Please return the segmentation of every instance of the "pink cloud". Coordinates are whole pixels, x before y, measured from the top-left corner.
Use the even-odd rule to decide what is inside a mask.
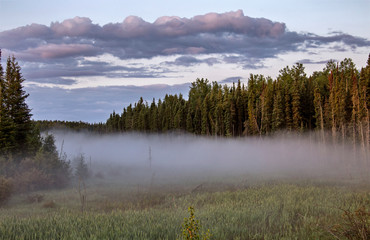
[[[69,56],[92,55],[90,54],[96,51],[93,46],[85,44],[48,44],[46,45],[42,45],[38,47],[26,50],[20,55],[24,58],[28,58],[32,57],[33,58],[52,59],[57,58],[61,58]]]
[[[169,55],[181,53],[182,50],[179,48],[167,48],[165,49],[161,52],[167,55]]]
[[[44,59],[63,58],[107,53],[123,59],[134,58],[150,58],[156,56],[182,54],[221,54],[230,53],[243,55],[242,63],[246,59],[260,59],[274,57],[278,54],[296,50],[304,43],[310,43],[312,47],[334,42],[352,46],[369,46],[368,40],[344,34],[339,34],[328,37],[324,37],[312,34],[302,34],[287,31],[284,23],[276,22],[263,18],[252,18],[244,15],[242,9],[234,12],[218,13],[210,13],[189,18],[182,18],[175,16],[163,16],[150,23],[137,16],[130,16],[120,23],[111,23],[101,26],[93,23],[89,18],[77,17],[60,22],[55,22],[48,26],[33,24],[11,30],[0,32],[0,47],[7,51],[17,53],[18,57],[23,56],[29,61],[41,61],[45,63]]]
[[[202,47],[189,47],[187,48],[186,48],[185,52],[188,54],[198,54],[202,53],[206,51],[206,49]]]
[[[50,28],[53,32],[55,34],[58,36],[80,36],[88,34],[92,32],[93,31],[98,30],[98,25],[96,25],[92,24],[92,22],[89,18],[81,17],[74,17],[76,18],[64,20],[62,23],[56,22],[51,24]]]

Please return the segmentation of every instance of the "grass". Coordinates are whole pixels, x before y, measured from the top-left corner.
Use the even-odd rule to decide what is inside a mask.
[[[31,193],[44,196],[41,202],[28,202],[26,193],[14,196],[6,206],[0,209],[0,236],[4,239],[175,239],[181,237],[183,221],[189,215],[187,210],[189,206],[194,206],[196,218],[201,222],[203,229],[209,229],[213,239],[334,239],[329,230],[341,222],[343,210],[351,212],[365,206],[369,212],[370,200],[369,184],[336,183],[295,180],[261,180],[253,181],[227,180],[227,184],[220,184],[221,180],[211,180],[200,182],[193,181],[173,183],[158,182],[153,186],[118,183],[112,183],[107,180],[96,179],[87,183],[85,212],[81,212],[78,189],[74,186],[68,189]]]

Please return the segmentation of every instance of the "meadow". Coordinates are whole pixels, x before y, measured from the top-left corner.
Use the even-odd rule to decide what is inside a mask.
[[[203,233],[209,229],[212,239],[352,239],[345,237],[346,231],[352,230],[351,223],[345,213],[350,213],[352,217],[356,217],[356,210],[363,208],[363,218],[369,231],[370,186],[368,182],[347,179],[340,181],[279,176],[261,177],[249,174],[236,176],[220,176],[201,178],[179,178],[175,180],[153,175],[147,182],[133,182],[128,179],[100,173],[85,182],[76,182],[66,189],[34,192],[14,195],[8,203],[0,209],[0,235],[2,239],[180,239],[184,221],[189,215],[187,210],[190,205],[195,208],[195,216],[199,221]]]

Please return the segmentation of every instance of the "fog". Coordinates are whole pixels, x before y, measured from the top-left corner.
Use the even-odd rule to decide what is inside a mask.
[[[279,136],[266,138],[211,138],[180,134],[151,135],[141,134],[115,134],[105,135],[67,131],[51,131],[55,137],[57,149],[66,153],[69,160],[77,156],[83,154],[93,174],[100,173],[106,178],[117,176],[129,176],[133,179],[141,180],[155,176],[158,179],[166,179],[170,181],[176,178],[202,178],[230,176],[251,176],[270,177],[274,176],[325,179],[348,180],[363,177],[368,173],[368,163],[361,154],[360,146],[355,153],[351,144],[327,145],[319,144],[309,136]]]

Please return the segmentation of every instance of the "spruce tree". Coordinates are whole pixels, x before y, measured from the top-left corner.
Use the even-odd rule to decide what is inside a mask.
[[[1,153],[4,154],[11,155],[14,159],[18,160],[30,154],[29,150],[33,148],[31,145],[29,140],[34,138],[31,136],[33,133],[33,125],[31,121],[31,114],[26,101],[28,95],[23,89],[23,85],[24,79],[21,73],[21,69],[14,56],[12,57],[8,57],[6,67],[5,76],[2,66],[0,70],[0,89],[1,87],[0,94],[0,111],[1,109],[0,118],[1,122],[0,125],[1,137],[0,135]]]
[[[296,79],[293,83],[292,92],[292,126],[295,131],[297,131],[300,129],[301,125],[301,120],[302,120],[300,108],[300,97],[299,88],[298,84],[299,84],[297,80]]]
[[[318,86],[315,86],[314,91],[314,107],[315,113],[314,117],[316,121],[316,128],[319,129],[320,129],[321,140],[324,144],[325,143],[324,126],[324,116],[322,104],[322,99]]]
[[[4,71],[1,62],[1,48],[0,50],[0,155],[7,155],[13,148],[14,150],[14,129],[13,125],[6,108],[6,89]]]
[[[282,96],[282,90],[279,83],[274,82],[275,86],[275,93],[273,106],[272,119],[272,131],[276,131],[280,130],[284,128],[284,118],[285,120],[284,111],[284,106]]]

